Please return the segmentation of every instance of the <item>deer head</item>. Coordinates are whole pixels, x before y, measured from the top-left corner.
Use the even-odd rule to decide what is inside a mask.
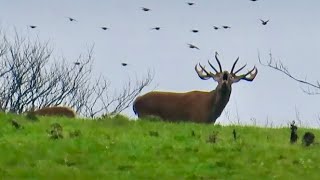
[[[246,73],[241,75],[237,75],[238,71],[239,72],[246,67],[246,64],[234,72],[234,69],[239,59],[239,57],[237,58],[232,67],[230,73],[227,71],[222,71],[222,67],[220,62],[217,56],[218,55],[217,51],[215,54],[215,58],[219,66],[219,71],[211,64],[209,60],[208,59],[208,63],[210,66],[215,72],[216,73],[208,72],[200,63],[196,65],[195,69],[199,77],[203,80],[207,80],[211,78],[218,82],[218,85],[216,89],[221,89],[223,93],[224,92],[231,92],[231,86],[232,84],[240,81],[241,80],[251,81],[256,77],[257,73],[258,72],[256,67],[254,66],[250,71]],[[199,65],[200,69],[199,71],[198,65]]]

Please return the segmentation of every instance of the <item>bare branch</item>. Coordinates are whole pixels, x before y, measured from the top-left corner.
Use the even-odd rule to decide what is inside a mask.
[[[319,89],[320,91],[320,82],[318,81],[315,82],[317,83],[312,83],[306,80],[306,77],[305,80],[300,79],[291,74],[286,66],[285,66],[281,60],[275,60],[273,59],[271,51],[269,54],[269,60],[265,63],[261,60],[259,51],[258,53],[258,59],[260,64],[264,66],[269,67],[273,69],[281,72],[288,76],[290,78],[300,83],[308,86],[307,89],[303,89],[302,87],[303,92],[304,92],[310,95],[315,95],[320,94]],[[310,90],[310,86],[311,87],[316,89],[316,91],[314,91]]]
[[[154,73],[149,70],[147,73],[146,77],[140,80],[136,77],[135,83],[134,87],[131,82],[133,82],[129,79],[127,84],[125,85],[120,93],[116,95],[115,94],[113,98],[107,98],[107,101],[103,101],[103,102],[106,112],[104,115],[105,116],[118,114],[130,106],[134,100],[139,94],[142,90],[152,82],[154,75]],[[109,110],[112,105],[114,106],[113,110]]]

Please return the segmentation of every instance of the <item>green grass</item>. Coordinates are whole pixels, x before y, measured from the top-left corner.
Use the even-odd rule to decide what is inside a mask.
[[[320,167],[319,144],[308,147],[301,146],[301,139],[295,144],[289,144],[290,128],[262,128],[246,126],[227,126],[187,123],[169,123],[147,120],[129,121],[125,117],[119,116],[114,118],[99,120],[73,119],[52,117],[43,117],[36,121],[27,120],[24,116],[20,116],[9,114],[0,114],[0,179],[132,179],[246,179],[318,179]],[[49,132],[53,123],[59,123],[63,128],[61,139],[52,139]],[[314,130],[298,128],[300,138],[305,131],[311,131],[315,134],[316,138],[320,136],[320,130]],[[10,124],[13,118],[23,125],[24,129],[16,129]],[[239,136],[235,142],[232,134],[234,128]],[[81,133],[77,136],[70,136],[70,133],[77,130]]]

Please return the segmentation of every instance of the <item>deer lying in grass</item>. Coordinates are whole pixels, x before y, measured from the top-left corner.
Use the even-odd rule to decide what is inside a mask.
[[[209,64],[216,73],[208,72],[199,62],[200,70],[197,64],[194,69],[202,80],[207,80],[211,78],[218,82],[216,89],[209,92],[198,91],[194,91],[182,93],[168,92],[150,92],[142,96],[137,97],[133,104],[133,110],[138,117],[152,116],[156,116],[166,121],[190,121],[200,123],[215,123],[216,119],[220,116],[222,112],[229,100],[232,88],[231,87],[232,84],[241,81],[239,80],[253,81],[257,74],[257,68],[254,66],[252,70],[242,75],[235,75],[247,65],[242,66],[241,68],[234,72],[235,66],[239,59],[238,57],[233,65],[230,73],[227,71],[223,71],[216,52],[215,58],[219,66],[220,71],[217,71],[215,67],[208,61]]]
[[[76,113],[73,109],[69,107],[59,106],[54,106],[50,107],[43,107],[43,108],[32,111],[30,111],[27,113],[33,115],[48,116],[63,116],[67,117],[74,118],[76,117]]]

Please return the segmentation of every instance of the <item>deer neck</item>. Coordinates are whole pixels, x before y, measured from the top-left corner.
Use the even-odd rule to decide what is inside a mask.
[[[216,120],[221,114],[228,102],[230,98],[231,92],[231,87],[229,88],[221,86],[218,85],[216,89],[212,91],[211,92],[211,112],[209,116],[209,122],[213,122],[213,124]]]

